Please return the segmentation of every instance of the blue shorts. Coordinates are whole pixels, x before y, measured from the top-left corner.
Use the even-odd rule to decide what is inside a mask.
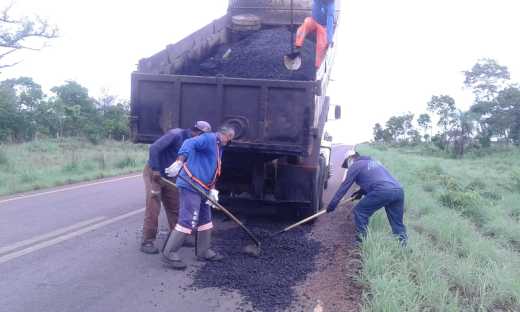
[[[193,230],[202,231],[209,230],[213,228],[211,212],[211,208],[205,204],[205,200],[199,194],[184,188],[179,188],[179,194],[180,200],[178,221],[175,227],[175,230],[187,234],[191,234]]]

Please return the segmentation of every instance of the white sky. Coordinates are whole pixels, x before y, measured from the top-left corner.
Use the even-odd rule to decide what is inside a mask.
[[[470,68],[479,58],[490,57],[509,67],[513,80],[520,81],[520,42],[517,37],[520,26],[520,0],[342,0],[343,12],[337,44],[336,62],[333,72],[334,81],[328,88],[333,104],[342,104],[343,120],[334,122],[333,131],[336,140],[354,144],[372,138],[372,126],[377,122],[384,123],[390,116],[410,111],[417,114],[425,111],[426,103],[433,94],[449,94],[455,98],[459,107],[465,109],[471,104],[471,94],[462,88],[463,76],[461,72]],[[94,97],[104,90],[124,98],[130,98],[130,75],[140,58],[149,56],[180,39],[225,13],[227,0],[182,1],[59,0],[16,0],[14,9],[25,15],[37,14],[58,25],[61,38],[49,42],[51,46],[40,52],[17,54],[24,61],[11,69],[5,69],[0,75],[0,79],[24,75],[32,77],[47,89],[70,79],[75,80],[88,88]],[[10,1],[0,0],[3,8]]]

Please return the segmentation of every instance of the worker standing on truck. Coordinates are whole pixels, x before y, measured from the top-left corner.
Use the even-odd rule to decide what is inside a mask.
[[[348,170],[346,178],[342,183],[327,208],[327,212],[333,212],[338,204],[353,184],[354,182],[361,188],[351,196],[357,199],[361,199],[359,203],[355,206],[353,211],[357,237],[358,243],[365,237],[370,217],[379,209],[385,207],[388,220],[392,229],[393,234],[397,236],[402,245],[406,245],[407,237],[406,228],[403,222],[404,204],[404,192],[400,184],[388,171],[381,163],[367,156],[361,156],[356,152],[350,150],[345,161]]]
[[[295,46],[298,50],[302,47],[306,37],[309,33],[316,32],[316,52],[315,67],[319,68],[323,60],[328,46],[332,45],[332,41],[334,28],[335,0],[313,0],[312,17],[305,18],[304,22],[298,29],[296,33]]]
[[[193,127],[189,129],[172,129],[167,132],[152,144],[149,149],[149,159],[143,170],[143,177],[145,186],[146,202],[145,215],[143,227],[143,238],[140,249],[143,253],[154,254],[159,252],[158,248],[154,245],[158,227],[158,219],[162,202],[164,207],[170,228],[172,230],[177,222],[179,211],[179,197],[178,190],[168,187],[161,182],[161,178],[164,174],[164,169],[170,165],[176,160],[180,147],[186,139],[211,131],[211,125],[205,121],[197,121]]]
[[[196,255],[199,260],[216,261],[223,259],[222,255],[210,249],[211,239],[211,230],[213,226],[211,214],[211,209],[196,190],[184,180],[190,180],[207,192],[212,199],[218,202],[218,193],[215,189],[216,181],[220,174],[221,167],[222,147],[228,144],[235,137],[235,132],[233,128],[223,126],[217,133],[206,133],[194,138],[185,141],[179,150],[177,160],[169,167],[165,171],[169,177],[176,177],[180,175],[176,182],[180,195],[180,212],[177,224],[167,240],[162,257],[163,263],[174,269],[186,269],[186,264],[182,261],[177,252],[181,248],[186,237],[196,231],[197,238]]]

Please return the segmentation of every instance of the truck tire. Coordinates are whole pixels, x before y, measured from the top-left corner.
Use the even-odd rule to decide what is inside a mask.
[[[304,218],[312,215],[318,212],[322,209],[323,205],[323,192],[325,184],[326,166],[326,162],[324,157],[320,155],[319,160],[319,165],[314,178],[312,199],[310,207],[306,207],[301,209],[301,217]],[[309,222],[312,223],[313,221]]]

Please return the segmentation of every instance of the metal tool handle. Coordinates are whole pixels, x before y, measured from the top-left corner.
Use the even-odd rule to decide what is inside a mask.
[[[242,228],[255,243],[258,246],[260,246],[260,242],[252,232],[248,228],[243,225],[243,223],[230,212],[219,203],[208,196],[205,191],[204,191],[197,185],[192,181],[183,177],[180,175],[176,176],[187,183],[200,193],[201,195],[212,203],[218,209],[222,211],[236,223]],[[161,178],[162,180],[172,186],[176,187],[175,184],[171,181],[162,177]]]
[[[319,217],[327,212],[326,209],[324,209],[306,218],[301,220],[294,224],[287,227],[280,231],[275,233],[273,236],[283,233],[296,227],[312,220]],[[349,198],[349,199],[343,202],[343,204],[346,203],[351,202],[355,199],[352,197]]]
[[[290,44],[291,48],[291,54],[295,53],[294,52],[294,23],[293,18],[294,20],[293,13],[293,0],[291,0],[290,3],[290,10],[291,20],[290,24],[291,40]]]

